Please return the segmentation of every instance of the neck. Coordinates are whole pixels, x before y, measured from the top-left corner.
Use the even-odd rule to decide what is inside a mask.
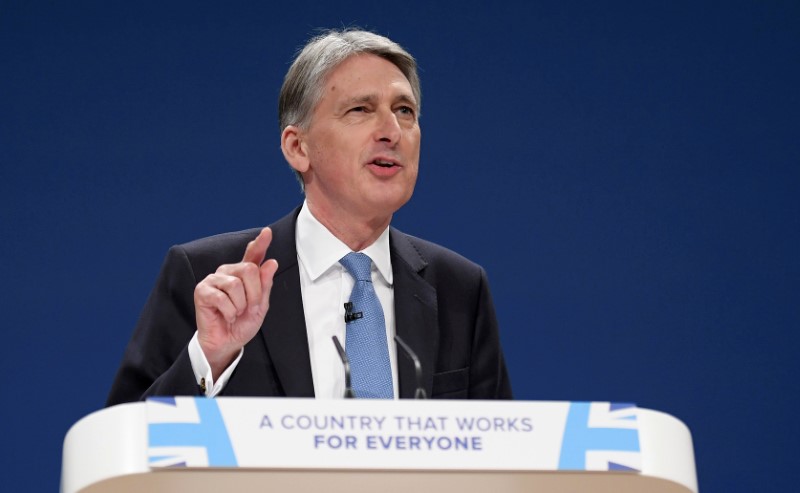
[[[360,218],[346,215],[344,211],[339,210],[334,211],[319,207],[307,199],[307,204],[312,215],[338,239],[348,246],[352,251],[357,252],[367,248],[375,242],[390,224],[392,215],[385,217]]]

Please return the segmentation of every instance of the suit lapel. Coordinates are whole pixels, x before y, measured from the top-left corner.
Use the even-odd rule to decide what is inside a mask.
[[[306,328],[295,242],[295,222],[300,209],[298,208],[290,214],[272,225],[273,240],[267,252],[267,257],[277,259],[279,267],[275,276],[270,298],[270,307],[261,328],[267,351],[274,365],[277,379],[286,396],[299,397],[313,397],[314,393]]]
[[[417,355],[421,362],[423,378],[422,385],[429,397],[432,391],[432,378],[438,346],[439,336],[436,290],[419,274],[428,264],[412,243],[412,238],[392,228],[390,232],[391,257],[394,282],[394,293],[396,332],[402,339]],[[397,355],[399,394],[400,398],[413,398],[417,385],[413,362],[403,352],[398,346]]]
[[[267,258],[275,258],[279,264],[270,297],[270,307],[261,329],[267,351],[274,366],[278,383],[286,396],[299,397],[314,397],[313,384],[295,241],[295,226],[299,208],[272,225],[273,239],[267,253]],[[422,364],[422,385],[429,397],[432,391],[432,378],[438,346],[439,336],[436,290],[419,274],[428,264],[412,244],[412,237],[390,228],[390,243],[394,285],[396,333],[415,351]],[[397,360],[399,387],[399,397],[404,398],[413,398],[417,385],[413,362],[398,348]]]

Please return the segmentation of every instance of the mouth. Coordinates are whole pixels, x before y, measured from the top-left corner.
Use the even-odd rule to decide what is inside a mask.
[[[381,156],[373,159],[367,163],[367,166],[371,171],[373,175],[382,179],[389,179],[397,175],[402,172],[403,168],[400,162],[388,156]]]
[[[393,161],[388,160],[379,158],[377,158],[370,162],[370,164],[383,168],[390,168],[399,166],[399,164]]]

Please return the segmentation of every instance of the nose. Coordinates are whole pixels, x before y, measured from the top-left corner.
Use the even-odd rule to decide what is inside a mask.
[[[375,133],[375,140],[378,141],[385,142],[393,146],[397,144],[400,141],[402,132],[397,116],[393,111],[387,110],[379,113],[379,118]]]

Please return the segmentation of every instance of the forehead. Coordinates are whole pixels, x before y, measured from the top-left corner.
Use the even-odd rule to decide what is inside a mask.
[[[401,92],[413,99],[412,91],[409,81],[398,67],[388,60],[373,54],[363,53],[350,56],[330,71],[325,80],[323,98],[342,96],[349,96],[362,91],[384,91],[391,88],[393,92]]]

